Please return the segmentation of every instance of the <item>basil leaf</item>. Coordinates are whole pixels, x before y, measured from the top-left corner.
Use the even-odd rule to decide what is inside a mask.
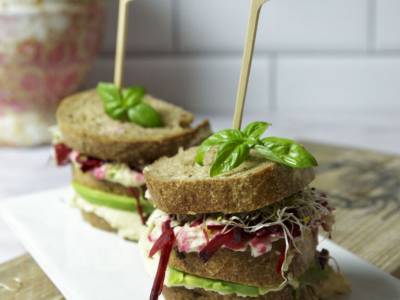
[[[135,123],[144,127],[159,127],[163,126],[163,121],[162,123],[161,117],[157,111],[153,109],[150,105],[147,104],[142,102],[133,107],[128,110],[128,116],[129,120]]]
[[[253,122],[249,124],[248,124],[243,131],[243,132],[247,137],[260,138],[260,136],[264,134],[271,124],[266,122]]]
[[[124,102],[124,106],[127,108],[133,107],[141,102],[146,93],[145,89],[142,87],[129,87],[131,88],[124,89],[122,90],[122,94]]]
[[[218,132],[214,134],[208,138],[204,141],[203,142],[198,149],[197,152],[195,160],[199,165],[203,165],[205,153],[209,151],[213,146],[220,145],[224,143],[233,142],[243,142],[244,138],[244,135],[239,130],[231,129],[227,129]]]
[[[250,148],[248,145],[235,142],[232,143],[227,143],[220,146],[217,152],[216,158],[213,164],[210,169],[210,176],[213,177],[225,172],[227,172],[237,167],[249,157]]]
[[[104,102],[121,102],[122,98],[121,97],[120,91],[114,84],[108,83],[100,82],[97,86],[96,90]]]
[[[119,120],[124,118],[126,114],[126,112],[125,108],[121,107],[118,103],[111,102],[109,103],[105,103],[105,110],[109,117],[110,117],[113,119]]]
[[[262,145],[256,145],[255,147],[256,151],[267,159],[280,163],[292,168],[307,168],[319,165],[318,164],[315,158],[301,145],[292,140],[288,139],[281,138],[275,137],[267,137],[262,140]]]

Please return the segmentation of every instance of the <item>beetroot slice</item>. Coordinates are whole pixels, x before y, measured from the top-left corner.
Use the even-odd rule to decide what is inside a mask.
[[[285,259],[286,245],[287,244],[283,244],[280,250],[280,253],[276,267],[276,270],[277,274],[281,274],[283,265]]]
[[[70,162],[69,154],[70,155],[72,151],[72,149],[62,143],[60,143],[55,145],[54,144],[55,156],[56,164],[59,166],[63,166],[69,164]]]
[[[215,225],[209,224],[211,225],[207,225],[207,229],[210,230],[214,231],[215,230],[221,230],[225,228],[225,225]]]
[[[170,225],[171,222],[172,221],[168,220],[163,223],[162,228],[162,233],[160,236],[153,245],[149,253],[149,258],[153,257],[156,253],[164,248],[170,242],[175,240],[175,236],[173,230]]]
[[[143,209],[141,203],[140,204],[140,199],[139,197],[135,197],[136,201],[137,213],[139,214],[141,221],[141,222],[144,226],[146,222],[146,217],[144,215]]]
[[[86,157],[80,154],[77,158],[77,162],[81,165],[80,170],[85,173],[94,169],[102,166],[103,165],[103,161],[100,160],[92,157]]]
[[[209,243],[207,243],[199,253],[199,257],[205,262],[207,262],[215,253],[217,251],[226,243],[233,239],[234,237],[234,231],[232,230],[227,231],[229,232],[221,233],[217,234],[213,239],[211,239]]]
[[[243,229],[239,228],[236,228],[232,230],[232,239],[226,241],[224,245],[228,248],[232,250],[235,250],[242,249],[246,244],[252,238],[254,234],[246,233]]]
[[[163,223],[162,234],[156,242],[157,244],[162,238],[162,242],[160,242],[158,247],[161,251],[161,253],[157,271],[153,284],[152,290],[151,291],[150,300],[157,300],[161,293],[163,288],[166,270],[168,265],[169,258],[175,241],[175,236],[173,230],[170,225],[170,220],[168,220]],[[154,251],[153,249],[155,245],[153,245],[152,251]],[[153,255],[158,251],[157,249]],[[152,256],[150,252],[150,258]]]

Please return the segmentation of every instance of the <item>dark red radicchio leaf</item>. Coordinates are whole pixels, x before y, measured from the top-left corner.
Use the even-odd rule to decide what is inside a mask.
[[[172,221],[168,220],[163,223],[162,228],[162,234],[154,244],[151,250],[150,249],[149,257],[154,256],[159,250],[161,253],[157,271],[153,284],[152,290],[151,291],[150,300],[157,300],[161,293],[163,288],[166,270],[168,265],[169,258],[175,241],[175,236],[170,224]]]
[[[64,166],[70,163],[70,155],[72,151],[73,150],[66,145],[62,143],[60,143],[55,145],[54,144],[55,158],[57,166]]]

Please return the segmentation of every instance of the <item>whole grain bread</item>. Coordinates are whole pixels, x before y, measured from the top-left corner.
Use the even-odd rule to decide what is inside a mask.
[[[216,212],[232,213],[253,211],[285,198],[303,189],[314,179],[314,169],[293,169],[264,159],[253,155],[236,169],[221,176],[211,178],[209,175],[210,165],[213,160],[214,151],[209,152],[206,157],[204,167],[195,163],[195,159],[197,148],[192,148],[182,152],[171,158],[162,158],[144,169],[147,187],[150,192],[152,200],[156,207],[168,213],[179,214],[192,214]]]
[[[84,220],[90,224],[94,227],[98,229],[110,232],[112,232],[116,233],[117,231],[113,228],[111,226],[107,221],[93,213],[89,213],[82,210],[81,209],[81,214]]]
[[[303,289],[301,293],[299,298],[295,298],[291,287],[287,287],[282,290],[278,292],[272,292],[267,294],[263,296],[255,297],[243,297],[235,295],[222,295],[214,292],[210,292],[202,289],[188,289],[181,287],[175,287],[171,288],[164,286],[163,290],[163,294],[166,300],[242,300],[246,299],[257,300],[319,300],[313,294],[313,292],[308,288]]]
[[[283,246],[284,240],[274,242],[272,251],[258,257],[253,257],[249,250],[242,252],[222,248],[215,253],[208,262],[204,263],[199,257],[197,253],[184,254],[173,251],[169,261],[170,266],[186,273],[196,275],[200,277],[215,279],[247,285],[260,287],[273,286],[278,286],[283,280],[280,274],[276,272],[276,266],[280,256],[279,251]],[[300,276],[315,264],[317,240],[317,232],[312,233],[311,231],[307,230],[304,235],[304,239],[296,242],[299,252],[294,252],[294,257],[289,267],[289,271],[296,279]]]
[[[159,100],[147,95],[144,100],[159,112],[165,126],[158,128],[144,128],[134,123],[117,121],[110,118],[104,111],[103,103],[95,90],[89,90],[69,97],[62,101],[57,111],[57,121],[65,143],[70,147],[82,153],[101,159],[127,163],[132,166],[141,166],[152,162],[159,157],[174,155],[180,147],[187,148],[197,144],[211,134],[208,121],[204,121],[194,129],[190,127],[194,119],[192,114],[175,105]]]

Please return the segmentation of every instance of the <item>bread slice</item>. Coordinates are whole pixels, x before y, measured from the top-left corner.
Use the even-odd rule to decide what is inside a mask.
[[[126,163],[133,166],[145,165],[160,157],[174,155],[180,147],[186,148],[199,143],[211,133],[208,121],[204,121],[195,128],[189,127],[195,118],[192,114],[172,104],[147,96],[144,101],[148,103],[160,113],[165,126],[158,128],[145,128],[130,122],[122,122],[111,119],[104,111],[103,103],[95,90],[89,90],[69,97],[62,101],[57,112],[57,121],[65,143],[70,147],[80,152],[100,159]]]
[[[195,163],[196,148],[191,148],[171,158],[162,158],[144,169],[144,173],[147,185],[154,203],[157,207],[167,213],[180,214],[192,214],[216,212],[229,213],[246,212],[256,210],[274,202],[279,201],[303,189],[314,179],[314,169],[294,169],[254,156],[229,173],[216,177],[210,178],[209,173],[213,153],[208,153],[205,159],[205,166],[200,166]]]
[[[112,228],[110,224],[107,221],[93,213],[89,213],[82,210],[81,209],[81,214],[84,220],[94,227],[101,230],[105,230],[104,231],[116,233],[117,231],[116,229]]]
[[[201,277],[237,283],[245,285],[261,287],[272,286],[279,286],[283,280],[280,274],[275,271],[280,254],[278,250],[282,248],[284,241],[281,240],[274,243],[271,251],[259,257],[253,257],[248,249],[244,252],[231,250],[223,248],[217,251],[208,262],[204,263],[199,257],[197,253],[179,254],[175,251],[173,251],[169,261],[169,266],[178,270]],[[317,240],[317,232],[305,231],[303,240],[298,240],[296,244],[300,252],[293,252],[294,257],[289,267],[289,271],[295,279],[299,277],[315,264]]]
[[[245,297],[229,294],[231,295],[223,295],[213,292],[208,291],[201,289],[188,289],[181,287],[176,287],[170,288],[164,286],[163,290],[163,294],[166,300],[190,300],[194,299],[199,300],[243,300],[247,299],[252,300],[319,300],[313,294],[311,290],[307,288],[303,290],[299,298],[294,297],[292,288],[288,286],[282,290],[277,292],[272,292],[267,294],[263,296],[255,297]]]

